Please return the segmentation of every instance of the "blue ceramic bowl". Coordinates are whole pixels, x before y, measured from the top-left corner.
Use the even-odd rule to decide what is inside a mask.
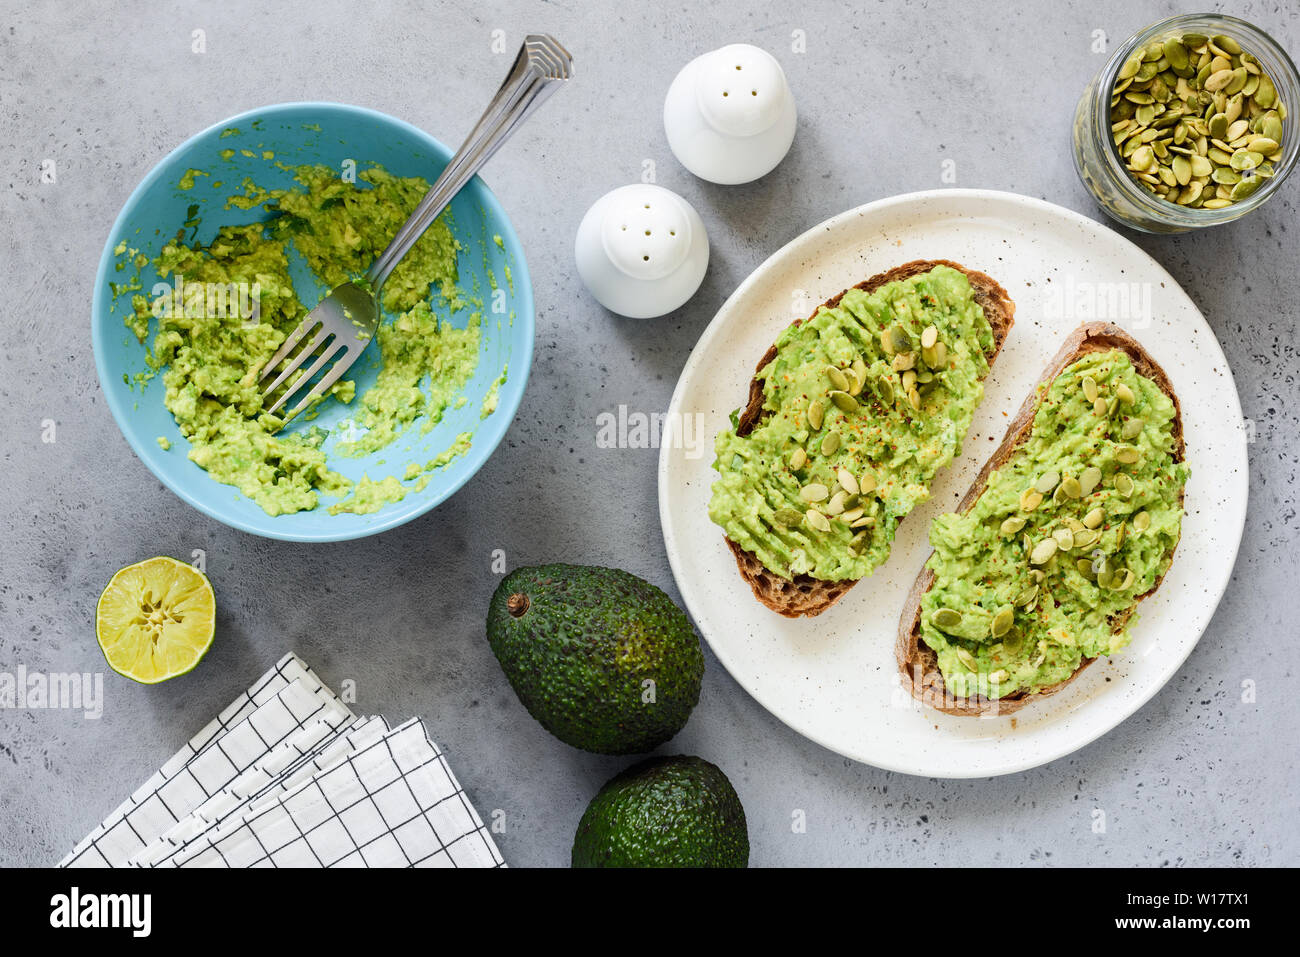
[[[409,462],[429,462],[465,431],[473,432],[471,449],[447,467],[429,474],[428,486],[369,515],[329,514],[326,499],[313,511],[272,517],[233,487],[219,483],[186,457],[190,447],[165,406],[161,375],[139,385],[134,374],[145,370],[145,349],[124,325],[134,291],[113,289],[134,274],[134,268],[116,269],[123,257],[113,252],[121,241],[152,258],[196,211],[199,218],[198,240],[208,242],[222,225],[249,223],[269,216],[264,210],[223,209],[224,202],[247,177],[267,189],[293,186],[292,174],[274,165],[322,164],[338,170],[353,159],[358,173],[377,163],[395,175],[423,177],[432,184],[450,158],[452,152],[418,128],[375,111],[341,104],[308,102],[275,105],[241,114],[197,134],[165,157],[133,192],[114,225],[100,261],[94,292],[92,318],[93,347],[99,379],[114,417],[132,449],[164,484],[192,506],[227,525],[262,536],[291,541],[339,541],[371,535],[405,523],[447,499],[484,465],[508,429],[520,402],[530,370],[534,335],[534,307],[528,271],[519,241],[501,205],[477,177],[451,203],[452,229],[461,246],[458,285],[467,297],[483,299],[480,361],[464,392],[467,401],[425,435],[418,420],[386,448],[365,458],[329,457],[329,467],[351,478],[401,476]],[[375,380],[378,349],[372,346],[352,368],[359,397]],[[292,273],[303,305],[313,306],[323,293],[304,267]],[[350,417],[348,407],[330,399],[313,423],[327,428]],[[480,420],[482,401],[495,380],[508,368],[495,412]],[[140,274],[145,296],[160,279],[149,265]],[[189,168],[205,171],[187,191],[178,186]],[[473,307],[441,318],[463,327]],[[159,446],[159,436],[171,442],[170,451]]]

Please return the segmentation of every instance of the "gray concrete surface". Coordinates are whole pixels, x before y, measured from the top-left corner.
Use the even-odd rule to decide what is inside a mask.
[[[0,24],[0,406],[5,427],[0,494],[8,530],[0,558],[0,670],[104,671],[93,633],[94,600],[115,569],[145,556],[203,548],[220,601],[219,638],[195,674],[152,689],[105,675],[105,715],[96,722],[65,711],[0,711],[0,864],[51,864],[249,681],[293,647],[332,684],[356,680],[362,710],[425,717],[482,813],[506,812],[500,846],[511,865],[563,865],[584,802],[626,761],[582,754],[550,738],[520,707],[483,641],[492,549],[505,548],[510,566],[553,559],[622,565],[675,593],[657,524],[655,451],[596,449],[596,415],[618,407],[662,411],[694,341],[728,293],[774,249],[823,218],[871,199],[940,186],[941,161],[956,160],[957,185],[1020,191],[1102,218],[1072,171],[1067,130],[1077,96],[1106,58],[1093,50],[1096,30],[1114,42],[1183,6],[1172,2],[936,0],[927,3],[621,4],[513,2],[103,3],[78,9],[47,1],[8,5]],[[554,31],[574,52],[579,77],[488,171],[487,179],[512,215],[531,263],[538,306],[536,359],[523,407],[506,441],[478,478],[433,515],[353,545],[298,546],[258,539],[205,519],[161,486],[127,448],[101,397],[91,357],[88,316],[94,269],[110,224],[132,188],[164,153],[193,132],[250,107],[295,99],[334,99],[381,109],[456,142],[509,59],[491,51],[492,31],[503,30],[510,51],[528,29]],[[701,754],[724,766],[744,798],[756,865],[985,863],[1043,865],[1296,864],[1299,860],[1296,673],[1297,477],[1300,180],[1243,222],[1191,237],[1136,239],[1184,285],[1221,339],[1253,427],[1250,513],[1231,588],[1192,657],[1154,701],[1102,740],[1044,768],[991,781],[939,781],[898,776],[844,760],[797,736],[757,705],[710,656],[701,705],[669,750]],[[619,321],[586,297],[572,268],[572,235],[586,206],[605,190],[637,179],[646,159],[705,216],[714,243],[710,274],[691,304],[662,321]],[[801,110],[798,138],[785,164],[756,185],[723,189],[693,179],[668,153],[659,113],[672,74],[694,54],[741,39],[772,49],[786,67]],[[1300,54],[1300,8],[1282,1],[1228,4]],[[41,161],[57,161],[57,184],[40,183]],[[206,30],[207,53],[191,53],[191,30]],[[57,442],[41,442],[44,419],[57,420]],[[805,31],[807,53],[790,51],[794,30]],[[1093,833],[1093,809],[1106,811],[1106,833]],[[796,808],[807,814],[806,834],[790,828]],[[1254,703],[1240,701],[1245,679],[1258,687]]]

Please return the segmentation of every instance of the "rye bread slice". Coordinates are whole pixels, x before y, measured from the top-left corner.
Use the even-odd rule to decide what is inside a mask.
[[[768,569],[755,556],[727,538],[727,543],[735,556],[740,573],[763,605],[783,616],[793,618],[818,615],[836,603],[858,580],[826,581],[802,574],[789,579]],[[870,292],[888,283],[925,273],[940,265],[948,266],[966,275],[992,329],[994,344],[988,358],[990,366],[999,353],[1014,322],[1015,305],[1006,291],[989,276],[948,260],[914,260],[874,276],[852,287]],[[758,363],[750,387],[747,405],[738,418],[737,435],[748,435],[763,418],[764,381],[757,374],[776,357],[777,351],[773,344]],[[845,290],[825,302],[824,307],[833,308],[849,290]],[[799,325],[803,320],[799,319],[791,325]]]
[[[1185,447],[1179,402],[1167,374],[1134,338],[1115,324],[1087,323],[1071,332],[1008,427],[1006,435],[958,505],[957,512],[969,511],[984,491],[989,474],[1005,462],[1029,436],[1040,399],[1037,385],[1050,383],[1071,364],[1088,353],[1117,349],[1127,354],[1138,373],[1154,382],[1174,403],[1172,432],[1175,444],[1173,455],[1175,462],[1185,461]],[[1013,713],[1034,700],[1053,694],[1072,682],[1094,659],[1084,659],[1072,675],[1060,682],[1034,691],[1018,691],[994,701],[983,697],[957,698],[946,690],[935,652],[919,639],[921,599],[933,584],[934,576],[928,568],[923,568],[913,585],[902,612],[896,646],[896,657],[903,686],[918,700],[950,715],[977,716],[992,713],[1004,715]],[[1130,607],[1112,618],[1112,634],[1121,630],[1133,614],[1138,603],[1156,591],[1162,581],[1163,573],[1149,591],[1135,597]],[[1184,502],[1181,489],[1178,502]]]

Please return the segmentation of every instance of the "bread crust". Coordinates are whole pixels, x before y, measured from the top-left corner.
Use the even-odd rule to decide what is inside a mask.
[[[1175,409],[1172,430],[1175,462],[1185,461],[1185,448],[1180,405],[1168,375],[1133,337],[1115,324],[1087,323],[1074,330],[1065,340],[1011,422],[1005,436],[956,508],[958,512],[969,511],[984,491],[990,473],[1004,463],[1029,436],[1040,400],[1038,385],[1048,384],[1078,359],[1090,353],[1118,349],[1127,355],[1138,372],[1155,383],[1171,400]],[[1006,715],[1014,713],[1032,701],[1054,694],[1072,682],[1094,659],[1083,659],[1076,671],[1061,682],[1033,691],[1018,691],[994,701],[983,697],[955,698],[946,688],[937,665],[937,654],[920,640],[920,601],[933,584],[934,574],[924,566],[908,594],[900,620],[895,652],[903,686],[918,700],[947,714],[959,716]],[[1163,573],[1148,591],[1135,597],[1130,607],[1112,619],[1112,633],[1120,632],[1132,615],[1138,603],[1156,591],[1163,579]],[[1181,489],[1178,502],[1182,505],[1184,497]]]
[[[789,579],[764,567],[757,557],[726,537],[727,543],[736,559],[740,574],[750,586],[757,600],[773,611],[790,618],[818,615],[842,598],[859,580],[826,581],[802,574]],[[951,267],[966,275],[992,329],[994,341],[993,351],[987,356],[990,367],[1000,352],[1014,321],[1015,304],[1003,287],[987,275],[952,261],[940,260],[912,260],[850,287],[870,292],[888,283],[925,273],[940,265]],[[748,401],[738,418],[737,435],[748,435],[763,418],[764,381],[758,374],[776,357],[777,349],[774,343],[758,363],[750,384]],[[817,308],[834,308],[849,290],[845,289]],[[797,319],[791,325],[796,326],[806,320]]]

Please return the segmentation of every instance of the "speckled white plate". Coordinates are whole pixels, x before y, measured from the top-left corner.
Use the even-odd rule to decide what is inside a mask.
[[[1218,342],[1198,309],[1163,268],[1124,237],[1097,222],[1046,202],[998,191],[946,190],[903,195],[851,210],[812,228],[777,252],[739,286],[706,329],[685,366],[670,406],[669,422],[703,426],[703,443],[664,441],[659,464],[660,514],[671,568],[691,615],[723,666],[767,709],[806,737],[847,757],[899,772],[938,777],[980,777],[1020,771],[1071,753],[1119,724],[1156,693],[1187,658],[1206,626],[1228,582],[1244,525],[1248,485],[1246,435],[1235,385]],[[1141,605],[1129,648],[1088,668],[1071,686],[1008,717],[959,719],[922,706],[899,687],[894,656],[896,625],[908,589],[929,555],[927,531],[933,517],[956,506],[1065,334],[1083,321],[1110,320],[1132,332],[1169,374],[1181,401],[1190,474],[1181,544],[1160,590]],[[744,401],[755,364],[784,326],[849,285],[908,260],[943,258],[986,272],[1005,286],[1017,304],[1016,323],[991,374],[960,457],[936,478],[932,498],[901,523],[890,560],[820,617],[785,620],[756,602],[706,509],[713,479],[711,440]]]

